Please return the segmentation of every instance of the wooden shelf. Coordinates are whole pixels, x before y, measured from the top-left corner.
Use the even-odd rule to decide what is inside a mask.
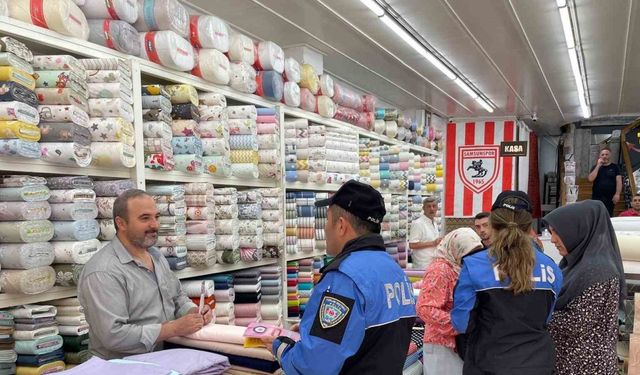
[[[176,171],[165,171],[149,169],[145,169],[145,180],[150,181],[175,182],[181,183],[202,182],[213,183],[214,185],[240,187],[248,187],[269,188],[278,187],[278,181],[272,180],[248,179],[243,179],[235,177],[218,177],[207,174],[193,174]]]
[[[249,263],[242,262],[235,264],[216,264],[207,268],[194,268],[190,267],[174,272],[179,279],[182,279],[222,273],[230,272],[264,266],[274,265],[279,263],[279,259],[274,259],[271,258]]]
[[[7,293],[0,293],[0,309],[27,304],[32,304],[59,299],[73,297],[77,296],[77,287],[62,287],[56,286],[46,292],[39,294],[31,295]]]
[[[285,259],[286,257],[286,261],[293,261],[310,258],[321,257],[326,255],[326,251],[322,250],[317,250],[309,253],[301,252],[294,254],[286,254]]]
[[[9,172],[39,174],[72,175],[85,175],[95,177],[128,178],[132,178],[135,168],[128,169],[124,168],[120,169],[110,169],[89,167],[67,166],[54,164],[38,159],[31,159],[15,157],[0,156],[0,170],[3,172]]]

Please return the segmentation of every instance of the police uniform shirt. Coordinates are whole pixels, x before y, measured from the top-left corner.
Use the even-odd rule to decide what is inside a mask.
[[[401,374],[415,318],[415,301],[411,284],[402,270],[384,250],[384,242],[378,234],[361,237],[349,242],[341,254],[322,270],[323,277],[313,291],[300,326],[301,341],[296,343],[281,337],[274,342],[273,349],[282,368],[287,375],[306,374]]]

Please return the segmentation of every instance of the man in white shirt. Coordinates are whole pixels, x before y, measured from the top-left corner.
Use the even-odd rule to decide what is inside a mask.
[[[442,239],[439,234],[439,231],[435,222],[435,217],[438,210],[438,202],[436,198],[432,197],[426,197],[423,202],[423,214],[411,223],[409,242],[409,246],[412,251],[412,267],[415,269],[420,269],[424,270],[430,263],[434,254],[435,249]]]

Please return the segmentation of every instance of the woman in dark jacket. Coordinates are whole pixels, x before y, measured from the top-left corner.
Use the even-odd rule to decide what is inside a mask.
[[[544,217],[544,221],[550,229],[553,241],[563,258],[560,264],[564,277],[564,283],[557,301],[549,329],[556,347],[556,374],[565,375],[585,373],[603,375],[618,374],[616,346],[618,335],[618,309],[622,306],[626,293],[623,265],[615,233],[605,206],[599,201],[588,200],[559,208]]]

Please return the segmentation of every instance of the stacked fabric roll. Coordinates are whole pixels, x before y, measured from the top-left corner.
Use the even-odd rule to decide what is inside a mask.
[[[18,355],[16,374],[41,374],[61,371],[65,369],[63,345],[63,340],[59,333],[59,327],[56,321],[57,311],[56,307],[51,305],[25,305],[8,311],[15,317],[16,326],[13,335],[15,342],[15,350]]]
[[[325,145],[326,151],[326,159],[327,183],[336,183],[341,184],[351,179],[357,178],[359,170],[359,157],[358,153],[359,149],[358,136],[356,133],[346,130],[336,128],[332,128],[327,132]]]
[[[28,158],[41,158],[39,141],[42,137],[37,127],[40,121],[37,108],[38,100],[34,91],[34,71],[31,65],[33,58],[32,52],[22,43],[8,37],[3,37],[3,45],[5,46],[0,54],[0,155],[18,156]]]
[[[257,89],[257,83],[256,81],[257,73],[253,65],[256,59],[256,48],[252,39],[245,35],[240,33],[232,33],[230,37],[228,56],[230,61],[230,86],[238,91],[246,93],[254,93]]]
[[[322,275],[321,273],[321,269],[325,266],[324,258],[322,257],[315,257],[313,263],[313,280],[314,286],[319,282]]]
[[[0,335],[3,335],[0,339],[0,373],[9,374],[15,374],[16,367],[15,363],[17,359],[17,354],[15,351],[15,341],[13,337],[13,334],[15,330],[15,325],[14,316],[8,311],[0,311]]]
[[[295,192],[286,192],[285,213],[286,236],[285,240],[286,246],[286,254],[296,254],[298,251],[298,246],[297,229],[298,225],[297,220],[298,215],[297,214],[296,196]]]
[[[89,113],[90,117],[88,127],[91,134],[92,165],[97,167],[120,168],[131,168],[135,166],[135,153],[134,146],[135,140],[133,124],[133,93],[130,61],[115,59],[88,59],[80,60],[80,64],[87,70],[89,99]]]
[[[132,1],[112,1],[90,0],[82,0],[80,7],[88,20],[89,34],[89,41],[118,51],[127,54],[138,56],[140,55],[140,45],[138,31],[131,25],[137,20],[139,12],[138,2]]]
[[[409,161],[408,180],[407,188],[411,192],[419,193],[423,190],[423,186],[426,190],[426,186],[422,182],[424,174],[422,158],[424,158],[419,155],[413,154]],[[425,161],[425,167],[426,165],[426,159]]]
[[[300,182],[308,182],[309,178],[309,125],[306,119],[290,119],[285,121],[285,159],[286,181],[291,182],[299,181]]]
[[[381,224],[381,234],[385,243],[389,245],[387,248],[387,252],[397,261],[399,260],[398,250],[395,244],[399,239],[400,218],[399,211],[399,195],[383,194],[385,205],[386,213]]]
[[[238,208],[238,194],[236,188],[219,188],[214,190],[215,216],[215,227],[216,241],[215,245],[217,260],[219,263],[232,264],[239,262],[240,258],[239,249],[239,231]]]
[[[281,47],[271,41],[260,41],[255,46],[255,60],[254,67],[257,71],[256,82],[256,94],[273,101],[279,102],[283,99],[284,81],[282,75],[284,71],[284,53]]]
[[[315,207],[315,251],[327,251],[326,244],[325,230],[327,219],[327,211],[328,207],[325,206],[321,207]],[[315,193],[315,200],[318,201],[323,200],[329,198],[329,193]]]
[[[215,287],[215,304],[216,324],[231,325],[235,325],[234,300],[235,302],[234,277],[230,274],[218,274],[216,275],[212,275]]]
[[[108,202],[97,200],[94,188],[94,182],[88,177],[82,176],[47,177],[48,186],[51,190],[49,201],[52,213],[51,218],[56,232],[52,244],[54,254],[55,284],[59,286],[75,286],[83,267],[102,246],[98,238],[102,229],[96,217],[112,218],[113,201]]]
[[[408,256],[408,245],[409,223],[409,213],[408,209],[409,205],[409,197],[405,195],[395,195],[398,197],[399,205],[399,226],[397,239],[397,243],[399,258],[399,265],[403,268],[407,268]]]
[[[86,320],[83,308],[77,298],[69,298],[51,301],[51,304],[56,307],[57,313],[55,319],[58,326],[59,333],[63,339],[64,355],[65,364],[80,364],[88,360],[91,356],[88,347],[88,338],[89,326]]]
[[[315,249],[315,234],[316,230],[315,223],[315,218],[316,214],[315,209],[315,193],[307,191],[295,192],[296,200],[297,222],[297,230],[296,234],[298,243],[298,251],[305,253],[312,253]]]
[[[298,281],[299,261],[291,261],[287,263],[287,308],[289,318],[296,317],[300,317],[300,296],[298,290]]]
[[[333,95],[332,99],[335,104],[335,111],[334,118],[350,123],[367,130],[374,130],[375,124],[375,117],[374,110],[376,102],[376,98],[371,95],[361,95],[353,90],[334,80],[333,89]]]
[[[128,190],[135,189],[137,184],[132,180],[100,180],[94,182],[93,186],[96,196],[96,200],[98,207],[98,221],[100,228],[100,233],[97,238],[101,241],[101,247],[103,247],[116,237],[116,229],[113,214],[113,204],[118,196]],[[75,267],[72,269],[61,269],[64,271],[61,275],[59,268],[56,268],[58,278],[65,274],[65,280],[70,281],[73,274],[73,285],[76,285],[77,278],[83,267]],[[83,181],[78,179],[77,184]]]
[[[10,17],[37,26],[52,30],[66,36],[87,40],[89,36],[89,30],[86,18],[75,2],[71,0],[45,1],[16,0],[8,2]]]
[[[412,118],[408,114],[404,112],[399,112],[397,119],[398,131],[396,135],[396,139],[406,142],[410,142],[414,134],[411,129],[415,129],[414,122]]]
[[[377,140],[375,141],[369,138],[359,137],[359,173],[358,180],[364,183],[371,184],[371,180],[370,159],[371,157],[375,158],[377,156],[371,154],[371,148],[377,145]]]
[[[165,185],[146,185],[146,192],[151,195],[156,202],[160,216],[158,219],[159,223],[158,235],[156,245],[159,251],[166,257],[172,269],[179,269],[184,266],[184,251],[187,247],[187,241],[185,187],[184,185]]]
[[[193,74],[213,83],[223,85],[228,85],[230,78],[230,65],[228,57],[224,54],[229,51],[229,28],[226,22],[216,17],[208,15],[190,15],[190,31],[189,40],[195,50],[195,65],[192,71]]]
[[[0,185],[0,238],[0,264],[2,268],[0,274],[2,291],[8,293],[23,293],[34,294],[43,292],[51,288],[51,279],[53,275],[53,270],[50,266],[53,261],[54,254],[53,247],[49,241],[53,235],[53,227],[49,220],[51,215],[51,208],[48,200],[50,192],[46,185],[46,180],[40,177],[18,176],[4,176]],[[40,277],[44,280],[38,281]]]
[[[319,92],[319,79],[312,65],[304,63],[300,65],[300,80],[299,84],[301,89],[300,92],[300,108],[310,112],[315,112],[317,107],[317,99],[315,95]]]
[[[308,156],[308,168],[309,172],[308,181],[311,183],[320,184],[324,184],[327,179],[326,158],[327,160],[326,145],[327,130],[324,125],[314,124],[313,123],[309,125]]]
[[[261,302],[261,316],[264,322],[278,326],[282,326],[283,322],[282,317],[283,312],[281,298],[282,300],[282,283],[281,274],[282,270],[280,265],[276,265],[272,266],[262,267],[259,270],[261,274],[261,291],[262,295]]]
[[[334,94],[334,82],[332,77],[327,74],[323,74],[319,76],[319,89],[318,94],[316,98],[316,108],[315,112],[323,117],[328,118],[334,118],[336,111],[336,107],[332,97]]]
[[[52,267],[47,265],[24,269],[10,269],[30,261],[30,254],[41,254],[48,260],[51,256],[52,247],[46,242],[53,238],[55,231],[53,223],[49,220],[51,213],[51,208],[47,201],[50,196],[50,191],[46,185],[46,180],[40,177],[22,176],[5,176],[1,178],[0,189],[0,204],[4,206],[0,228],[0,242],[3,248],[2,252],[8,256],[1,261],[9,268],[0,270],[0,285],[2,292],[9,293],[38,294],[49,290],[55,283],[55,273]],[[36,219],[42,216],[46,219]]]
[[[257,269],[250,269],[234,273],[233,288],[235,292],[235,301],[234,305],[235,325],[246,327],[253,322],[258,322],[262,321],[261,312],[261,300],[262,296],[261,289],[261,272]]]
[[[263,232],[263,258],[280,258],[285,244],[285,235],[283,234],[284,220],[283,222],[284,214],[283,209],[282,190],[279,188],[267,188],[259,190],[263,197],[261,205],[262,210]]]
[[[407,188],[407,180],[409,165],[409,161],[412,157],[408,149],[396,145],[372,146],[369,156],[369,162],[370,176],[369,183],[375,188],[381,188],[388,189],[395,192],[404,192]]]
[[[142,93],[143,123],[145,166],[147,168],[169,171],[173,170],[175,166],[175,162],[172,145],[173,134],[172,127],[171,113],[172,107],[169,93],[160,85],[143,85],[141,89]]]
[[[260,179],[270,179],[279,180],[282,174],[281,169],[281,164],[279,134],[279,119],[274,108],[257,108],[257,137],[259,162],[258,167]]]
[[[139,31],[140,57],[169,68],[181,71],[191,71],[195,64],[195,54],[191,43],[185,39],[189,34],[189,16],[185,7],[176,0],[138,0],[138,17],[133,26]]]
[[[75,57],[68,55],[34,56],[33,65],[35,69],[36,85],[36,93],[39,103],[38,109],[40,117],[41,146],[41,159],[56,164],[85,167],[92,162],[91,135],[88,129],[89,123],[89,97],[86,70]]]
[[[67,368],[71,365],[78,365],[87,361],[92,357],[88,347],[89,341],[89,334],[83,330],[79,330],[71,332],[74,334],[62,334],[61,336],[63,340],[63,349],[65,354],[64,358]],[[76,297],[62,300],[53,301],[59,308],[64,306],[71,307],[78,306]],[[76,319],[72,315],[66,316],[63,315],[59,317],[61,320]]]
[[[422,202],[424,197],[421,195],[411,195],[409,198],[409,204],[408,208],[409,214],[409,220],[410,222],[415,220],[419,218],[422,214],[423,210],[422,206]]]
[[[190,173],[198,174],[203,172],[202,158],[203,152],[202,142],[200,138],[200,129],[199,125],[200,117],[198,106],[199,101],[197,91],[193,86],[181,84],[182,85],[168,85],[164,87],[169,94],[172,105],[171,115],[172,119],[172,131],[173,137],[171,141],[175,163],[175,170]]]
[[[259,158],[257,136],[257,110],[255,106],[251,105],[243,106],[231,106],[227,108],[228,118],[230,153],[231,166],[233,176],[245,179],[255,179],[259,177],[259,172],[258,168]]]
[[[314,285],[313,280],[313,258],[307,258],[299,260],[298,285],[298,293],[300,297],[300,316],[302,317],[305,311]]]
[[[228,177],[232,174],[230,157],[229,134],[227,107],[226,99],[223,94],[209,93],[199,93],[199,102],[200,120],[199,125],[203,150],[203,168],[205,172],[220,177]]]
[[[300,63],[293,58],[287,57],[284,61],[284,70],[283,77],[285,81],[283,87],[283,95],[282,102],[289,106],[295,107],[299,107],[301,103],[301,92],[300,87],[298,84],[301,78]]]
[[[178,265],[182,263],[187,263],[191,267],[209,267],[216,263],[215,211],[214,194],[214,186],[210,183],[191,183],[184,185],[185,190],[186,214],[187,219],[186,224],[187,235],[185,252],[171,254],[172,259],[168,258],[169,263],[175,262]],[[174,269],[181,269],[179,265]]]
[[[263,197],[260,190],[245,190],[238,193],[238,204],[239,236],[240,258],[241,262],[252,262],[261,260],[263,256],[263,248],[264,244],[263,237],[262,205]]]

